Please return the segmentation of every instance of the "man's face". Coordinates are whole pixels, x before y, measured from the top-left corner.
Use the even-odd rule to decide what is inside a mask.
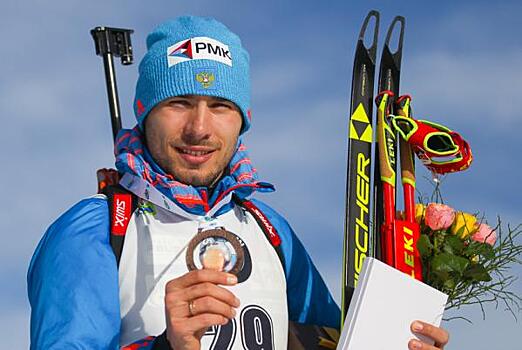
[[[148,148],[153,158],[163,169],[177,180],[183,183],[195,186],[211,186],[222,174],[234,153],[242,123],[242,118],[239,110],[235,104],[227,100],[214,97],[189,95],[185,96],[174,97],[162,102],[151,110],[145,121],[145,134]]]

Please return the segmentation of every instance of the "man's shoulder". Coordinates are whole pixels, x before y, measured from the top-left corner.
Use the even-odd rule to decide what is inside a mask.
[[[290,228],[289,224],[282,214],[281,215],[278,211],[268,204],[256,198],[253,198],[249,200],[269,219],[272,224],[286,229]]]
[[[102,223],[108,222],[109,214],[108,210],[107,197],[104,195],[98,194],[81,200],[71,207],[65,212],[50,226],[49,230],[54,229],[70,229],[77,226],[88,227]]]
[[[54,348],[53,344],[62,347],[70,348],[73,343],[84,348],[105,348],[109,342],[116,343],[113,339],[120,325],[118,302],[118,273],[115,258],[109,243],[109,217],[106,197],[98,195],[81,200],[61,215],[47,230],[38,244],[30,263],[27,275],[27,287],[31,310],[32,343],[39,348]],[[85,320],[95,320],[95,324],[85,324]]]
[[[296,239],[295,235],[290,225],[283,215],[271,206],[268,204],[258,199],[249,199],[266,217],[270,224],[274,227],[281,239],[283,246],[291,246],[293,241]]]
[[[67,255],[73,255],[80,260],[82,255],[90,255],[91,251],[98,249],[109,244],[109,217],[106,197],[102,195],[96,195],[79,201],[64,213],[56,220],[51,224],[44,234],[37,247],[30,265],[30,270],[37,261],[41,262]]]

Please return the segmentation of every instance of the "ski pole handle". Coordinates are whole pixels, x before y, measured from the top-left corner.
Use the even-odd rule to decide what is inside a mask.
[[[113,57],[121,57],[121,62],[124,66],[132,64],[133,60],[131,37],[133,30],[107,27],[97,27],[91,30],[91,34],[95,42],[96,54],[103,57],[104,69],[110,110],[113,139],[116,142],[116,137],[119,131],[122,127],[120,110],[114,64]]]
[[[406,221],[415,222],[415,203],[414,199],[416,182],[413,152],[410,145],[400,136],[400,154],[401,176],[404,194],[405,216]],[[411,118],[411,97],[408,95],[403,95],[396,100],[396,114],[404,117]]]
[[[393,91],[381,91],[376,99],[377,111],[377,149],[380,171],[380,180],[382,184],[382,189],[384,216],[384,220],[381,227],[381,235],[383,261],[391,266],[395,266],[394,241],[395,234],[394,230],[396,205],[395,207],[395,185],[396,181],[395,166],[396,161],[395,148],[395,134],[388,123],[389,115],[391,114]]]

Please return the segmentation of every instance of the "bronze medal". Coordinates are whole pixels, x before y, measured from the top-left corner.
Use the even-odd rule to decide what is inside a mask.
[[[245,253],[246,247],[240,238],[234,234],[222,228],[217,228],[198,232],[191,240],[188,246],[186,254],[186,263],[189,270],[204,269],[204,268],[231,273],[236,275],[243,270],[245,263]]]

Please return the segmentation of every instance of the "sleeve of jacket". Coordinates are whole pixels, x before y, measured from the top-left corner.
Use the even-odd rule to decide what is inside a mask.
[[[30,264],[28,274],[28,292],[31,309],[31,349],[81,349],[104,350],[119,349],[119,336],[121,323],[119,299],[118,272],[114,255],[109,242],[109,219],[107,202],[105,198],[97,196],[80,201],[51,225],[44,235],[36,249]],[[150,336],[120,349],[169,349],[165,337]]]
[[[286,220],[274,210],[259,200],[251,200],[267,217],[278,232],[282,241],[281,246],[284,257],[287,286],[287,299],[289,311],[289,317],[291,321],[306,324],[313,324],[321,326],[326,326],[339,329],[340,325],[340,310],[330,293],[323,279],[317,270],[306,250]]]
[[[119,345],[120,314],[119,307],[118,276],[115,258],[109,243],[109,222],[107,202],[103,197],[92,197],[81,201],[65,213],[49,227],[37,247],[30,264],[28,274],[28,292],[31,309],[31,349],[118,349]]]

